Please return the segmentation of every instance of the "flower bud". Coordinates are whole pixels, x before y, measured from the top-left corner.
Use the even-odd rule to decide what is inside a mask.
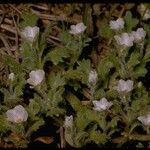
[[[72,127],[73,123],[73,116],[72,115],[70,116],[66,116],[65,119],[64,125],[66,128],[71,127]]]
[[[89,74],[88,80],[90,84],[91,83],[95,85],[98,79],[98,77],[96,76],[98,76],[96,71],[95,70],[91,70]]]
[[[10,73],[8,77],[8,78],[10,81],[14,81],[15,78],[15,74],[14,73]]]

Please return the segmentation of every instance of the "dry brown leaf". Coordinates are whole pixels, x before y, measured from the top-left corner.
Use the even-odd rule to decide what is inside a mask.
[[[41,137],[39,137],[34,140],[35,141],[39,141],[45,144],[50,144],[54,141],[53,137],[43,136]]]

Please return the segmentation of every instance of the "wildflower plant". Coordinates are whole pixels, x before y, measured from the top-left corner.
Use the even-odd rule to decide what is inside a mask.
[[[134,18],[129,10],[123,17],[115,20],[109,20],[106,25],[100,27],[99,37],[111,40],[109,45],[110,49],[109,53],[103,58],[99,59],[97,64],[93,65],[92,60],[81,55],[85,47],[89,46],[92,39],[87,36],[86,31],[86,25],[80,21],[77,25],[72,25],[67,29],[62,29],[58,36],[60,42],[58,46],[48,47],[47,40],[56,24],[51,22],[42,33],[41,29],[37,25],[38,18],[32,14],[24,13],[22,16],[23,20],[20,24],[21,32],[21,42],[19,46],[19,60],[15,59],[7,54],[3,54],[2,61],[5,66],[9,69],[8,84],[5,86],[1,86],[0,90],[3,95],[3,99],[0,105],[0,124],[1,140],[5,142],[12,142],[17,147],[27,147],[31,139],[32,132],[37,132],[42,125],[46,124],[44,117],[53,119],[56,125],[64,128],[64,133],[65,141],[70,145],[77,148],[82,147],[89,143],[93,142],[102,147],[110,143],[116,144],[117,147],[120,147],[127,142],[133,140],[141,142],[150,140],[150,127],[149,115],[150,107],[149,93],[140,79],[145,76],[147,72],[146,64],[150,61],[150,54],[149,50],[150,46],[150,30],[146,23],[140,24],[138,19]],[[25,92],[27,88],[33,95],[28,97]],[[79,93],[85,98],[80,98],[77,93]],[[138,128],[142,129],[142,133],[138,132]],[[69,107],[73,110],[70,112],[68,108]]]

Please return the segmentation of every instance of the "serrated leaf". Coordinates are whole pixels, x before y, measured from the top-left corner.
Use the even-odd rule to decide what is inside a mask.
[[[51,88],[52,90],[53,88],[53,90],[58,88],[59,87],[64,86],[66,82],[65,81],[64,77],[59,73],[57,74],[51,74],[49,77],[49,81],[48,81]]]
[[[143,60],[145,63],[149,61],[150,61],[150,42],[145,49],[145,54]]]
[[[4,116],[0,115],[0,132],[3,133],[7,132],[9,130],[8,126],[9,128],[8,123]]]
[[[112,38],[114,35],[112,30],[111,30],[109,25],[105,24],[103,24],[100,28],[99,34],[103,37],[106,38]]]
[[[44,124],[44,120],[40,118],[37,120],[37,121],[30,126],[26,134],[27,137],[31,135],[32,133],[33,132],[38,130],[40,126],[42,126]]]
[[[144,77],[147,72],[147,70],[144,66],[146,65],[141,65],[135,68],[134,69],[132,73],[132,77],[136,78],[137,79],[139,77]]]
[[[140,53],[136,51],[137,52],[133,52],[130,57],[130,58],[127,63],[127,67],[130,69],[133,69],[133,67],[140,63],[139,59],[140,57]]]
[[[134,27],[136,27],[139,22],[139,20],[132,17],[132,13],[129,11],[127,11],[125,16],[124,19],[125,21],[125,25],[127,32],[131,32]]]
[[[10,69],[10,70],[15,73],[17,74],[21,73],[23,69],[19,62],[18,62],[13,58],[10,56],[6,54],[5,54],[2,59],[1,59],[4,64],[5,65],[11,68]]]
[[[46,55],[46,59],[44,60],[48,60],[46,61],[50,60],[55,64],[53,65],[57,65],[59,62],[63,62],[64,61],[63,58],[68,58],[69,57],[69,53],[67,49],[64,47],[57,47],[55,48]]]
[[[61,31],[59,37],[62,42],[62,43],[67,44],[69,43],[67,42],[71,42],[73,38],[72,38],[71,34],[65,31],[62,32]]]
[[[104,144],[108,141],[109,137],[105,134],[100,132],[101,131],[94,131],[90,133],[90,137],[91,141],[95,142],[97,144]]]
[[[100,61],[97,68],[99,76],[103,79],[106,79],[108,75],[110,70],[113,66],[112,62],[111,62],[106,58],[104,58],[104,59]]]
[[[47,43],[47,40],[50,33],[51,33],[53,24],[49,23],[48,25],[42,34],[40,38],[39,47],[38,47],[41,58],[43,53],[43,52],[46,47]]]
[[[38,61],[38,55],[36,49],[33,48],[32,50],[30,46],[28,43],[25,42],[21,44],[21,50],[22,60],[22,64],[23,68],[24,68],[29,71],[33,70],[37,68],[39,62]]]
[[[19,25],[22,29],[23,28],[27,26],[29,26],[34,27],[36,24],[39,18],[37,18],[39,17],[34,14],[33,13],[24,11],[21,15],[22,20],[23,19],[20,23]]]
[[[81,75],[80,74],[81,78],[81,82],[84,84],[87,84],[88,86],[88,78],[91,67],[91,65],[90,60],[87,60],[83,59],[82,61],[78,61],[79,67],[78,65],[77,70]]]
[[[33,99],[31,99],[28,107],[28,111],[30,115],[30,116],[32,120],[34,116],[39,113],[40,109],[40,107],[39,103],[38,103]]]
[[[62,97],[63,91],[64,93],[64,88],[62,87],[63,88],[59,88],[57,91],[51,90],[48,92],[48,96],[52,105],[57,107],[59,104],[60,103],[61,103],[63,99]]]
[[[82,75],[81,74],[79,71],[71,69],[70,68],[67,72],[66,70],[64,77],[69,80],[70,79],[76,79],[81,80]]]

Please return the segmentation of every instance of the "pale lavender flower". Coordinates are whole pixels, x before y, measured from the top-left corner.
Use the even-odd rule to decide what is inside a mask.
[[[27,121],[28,115],[28,114],[24,107],[20,105],[17,105],[17,106],[12,109],[11,109],[6,112],[7,120],[11,122],[18,123],[24,122]]]
[[[134,38],[134,42],[137,43],[141,42],[145,37],[146,35],[146,33],[143,28],[138,28],[137,31],[133,31],[129,34]]]
[[[112,102],[108,102],[106,98],[103,98],[99,101],[95,101],[97,100],[93,101],[94,108],[93,109],[97,111],[103,111],[108,109],[114,104]]]
[[[133,90],[133,81],[131,80],[123,81],[125,80],[120,79],[118,83],[118,86],[116,88],[118,92],[128,93],[129,92]]]
[[[134,37],[127,33],[123,33],[119,36],[120,35],[115,35],[114,37],[118,45],[125,46],[125,47],[129,47],[133,46]]]
[[[142,124],[146,125],[150,125],[150,113],[146,114],[148,115],[143,116],[139,116],[138,119],[141,123],[142,121]]]
[[[123,18],[119,18],[115,21],[110,21],[110,25],[109,23],[111,29],[116,30],[123,29],[124,27],[124,22]]]
[[[81,22],[81,23],[76,24],[78,25],[71,25],[70,29],[71,27],[71,30],[69,32],[69,33],[74,35],[79,34],[84,32],[87,27]]]
[[[30,77],[31,78],[27,79],[27,83],[28,83],[33,86],[36,86],[41,83],[44,78],[45,74],[46,73],[42,70],[38,69],[38,70],[31,71],[29,75]]]
[[[28,27],[23,28],[25,29],[21,32],[22,39],[23,38],[31,44],[33,43],[36,37],[39,33],[39,27],[35,26],[35,27],[26,26]]]

